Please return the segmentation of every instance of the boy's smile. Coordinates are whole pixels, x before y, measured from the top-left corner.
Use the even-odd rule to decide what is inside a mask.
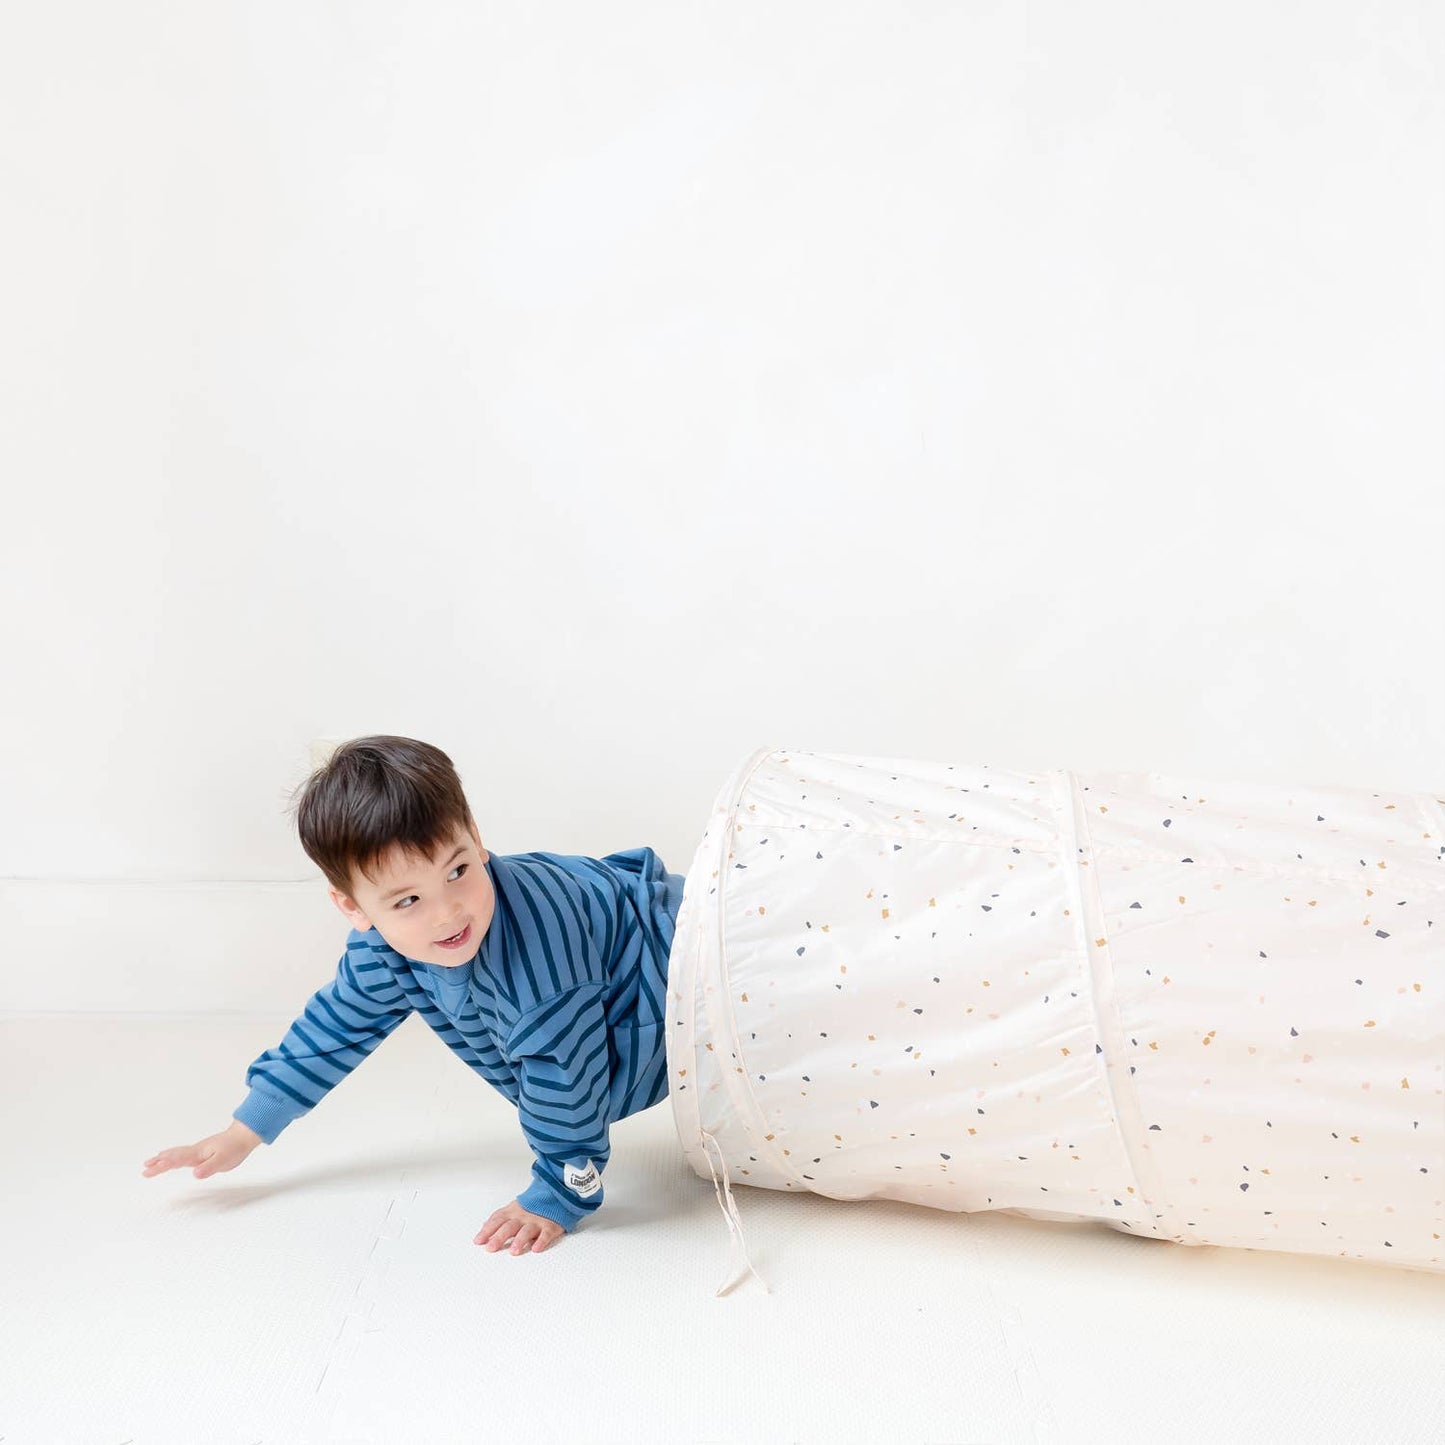
[[[430,861],[405,855],[399,845],[389,850],[378,866],[374,884],[357,874],[353,879],[354,899],[333,888],[328,890],[340,911],[362,932],[375,927],[389,946],[408,959],[450,968],[468,963],[476,956],[492,919],[496,896],[485,866],[489,858],[474,824],[442,845]]]

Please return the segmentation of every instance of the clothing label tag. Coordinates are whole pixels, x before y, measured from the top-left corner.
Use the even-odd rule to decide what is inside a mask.
[[[600,1176],[593,1162],[589,1157],[584,1168],[569,1164],[564,1167],[564,1184],[581,1198],[587,1198],[601,1190]]]

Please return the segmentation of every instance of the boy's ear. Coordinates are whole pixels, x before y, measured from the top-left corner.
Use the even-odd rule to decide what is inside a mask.
[[[373,925],[355,902],[347,895],[330,886],[328,893],[335,905],[360,932],[368,932]]]

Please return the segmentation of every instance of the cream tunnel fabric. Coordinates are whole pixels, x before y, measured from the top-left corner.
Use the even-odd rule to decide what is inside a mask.
[[[691,1167],[715,1182],[734,1245],[744,1246],[732,1184],[1086,1222],[1183,1243],[1330,1255],[1445,1273],[1445,811],[1436,797],[1327,787],[1275,787],[1138,773],[1002,772],[983,766],[761,749],[743,762],[720,791],[687,877],[669,962],[667,1056],[673,1114]]]

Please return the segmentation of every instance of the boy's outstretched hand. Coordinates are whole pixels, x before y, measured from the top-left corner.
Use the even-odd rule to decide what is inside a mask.
[[[493,1252],[512,1240],[512,1254],[542,1251],[552,1242],[566,1232],[562,1226],[554,1221],[529,1211],[514,1201],[494,1212],[474,1239],[474,1243],[485,1245],[488,1252]]]
[[[142,1171],[144,1177],[152,1177],[173,1168],[191,1167],[194,1177],[199,1179],[234,1169],[262,1142],[259,1136],[238,1121],[233,1121],[226,1130],[191,1144],[164,1149],[144,1163]]]

